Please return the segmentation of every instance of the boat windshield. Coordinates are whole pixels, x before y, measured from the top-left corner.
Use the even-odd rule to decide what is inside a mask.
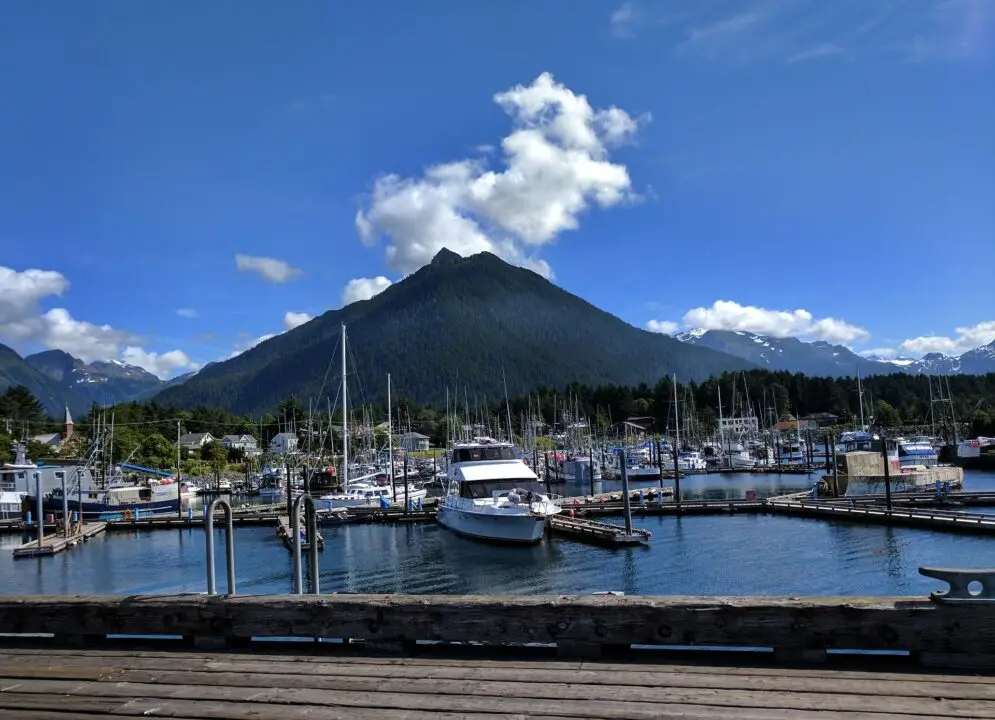
[[[506,446],[494,445],[496,446],[479,446],[455,448],[453,451],[453,462],[457,463],[481,461],[502,460],[512,460],[517,459],[513,446],[504,445]]]
[[[520,496],[526,496],[530,491],[534,495],[539,495],[545,492],[544,488],[537,482],[525,479],[500,479],[494,480],[465,481],[461,483],[460,492],[460,497],[477,499],[490,498],[497,492],[504,494],[516,490]]]

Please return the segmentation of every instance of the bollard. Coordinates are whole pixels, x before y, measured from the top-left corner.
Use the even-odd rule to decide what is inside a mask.
[[[641,507],[645,507],[645,499],[644,492],[641,488],[639,491],[639,503]]]
[[[189,522],[193,522],[193,510],[192,506],[188,506],[187,511],[188,509],[187,518]]]
[[[214,514],[216,506],[220,505],[224,512],[226,520],[226,547],[228,595],[235,595],[234,543],[233,530],[233,514],[230,504],[222,498],[215,498],[205,510],[206,556],[206,564],[208,595],[217,595],[216,586],[214,548]]]

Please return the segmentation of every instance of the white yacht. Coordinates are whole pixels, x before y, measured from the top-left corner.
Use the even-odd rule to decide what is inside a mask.
[[[477,539],[501,543],[532,544],[542,540],[549,516],[560,513],[561,509],[545,491],[535,474],[517,454],[513,445],[488,438],[477,438],[472,443],[454,443],[449,470],[447,491],[440,504],[437,513],[438,522],[458,534]]]
[[[398,485],[395,491],[385,474],[376,474],[349,484],[343,492],[327,494],[319,497],[319,505],[327,509],[354,507],[381,507],[397,503],[403,504],[406,500],[416,502],[420,499],[424,499],[427,495],[427,490],[422,486],[409,483],[406,494],[403,480],[397,479]]]

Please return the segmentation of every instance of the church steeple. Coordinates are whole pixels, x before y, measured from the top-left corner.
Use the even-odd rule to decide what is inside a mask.
[[[68,440],[73,436],[74,428],[74,423],[67,404],[65,408],[64,433],[64,440]]]

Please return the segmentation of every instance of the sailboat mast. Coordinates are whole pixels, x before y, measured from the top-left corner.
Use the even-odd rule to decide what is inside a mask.
[[[721,452],[726,453],[726,446],[724,429],[721,393],[721,385],[717,385],[718,393],[719,424],[720,434]]]
[[[343,409],[342,424],[343,446],[343,488],[348,484],[348,453],[349,449],[348,432],[348,424],[347,422],[348,414],[347,381],[346,372],[347,374],[346,333],[346,327],[343,322],[341,326],[342,338],[341,364],[342,366],[342,389]]]
[[[675,441],[677,449],[680,450],[680,430],[679,407],[677,388],[676,373],[673,376],[674,397],[675,417]]]
[[[506,379],[504,367],[502,365],[502,373],[506,405],[507,421],[508,422],[509,442],[513,442],[513,430],[510,409],[510,404],[508,396]]]
[[[394,468],[393,461],[392,428],[391,392],[391,376],[389,372],[387,375],[387,395],[388,433],[388,460],[389,476],[391,483],[391,487],[393,487]]]
[[[860,414],[861,430],[865,429],[864,411],[863,398],[863,393],[861,383],[859,367],[857,371],[858,391],[858,400],[860,407]]]

